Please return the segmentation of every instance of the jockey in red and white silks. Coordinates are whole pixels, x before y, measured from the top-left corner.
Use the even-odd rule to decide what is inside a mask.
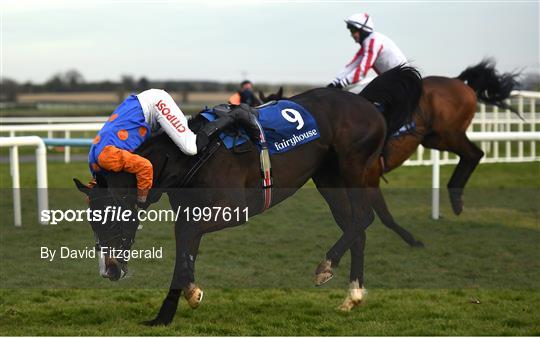
[[[374,26],[372,18],[366,13],[358,13],[352,15],[345,20],[353,38],[356,42],[360,44],[360,48],[352,60],[336,77],[327,87],[343,88],[357,83],[365,79],[370,69],[373,69],[378,75],[399,65],[407,63],[407,59],[402,52],[392,40],[383,34],[374,31]]]

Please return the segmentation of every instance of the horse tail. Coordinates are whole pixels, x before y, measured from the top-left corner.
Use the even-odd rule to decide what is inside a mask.
[[[519,113],[503,101],[510,97],[511,91],[515,89],[519,84],[516,78],[519,76],[519,73],[509,73],[499,74],[495,68],[495,62],[491,59],[484,59],[479,64],[466,68],[457,78],[465,83],[474,90],[479,101],[497,106],[504,109],[509,109],[519,115]]]
[[[387,127],[387,136],[393,134],[398,131],[400,127],[412,121],[412,115],[417,108],[423,91],[421,75],[416,68],[402,64],[390,70],[383,73],[377,77],[364,88],[359,94],[366,99],[381,106],[382,113],[386,121]]]

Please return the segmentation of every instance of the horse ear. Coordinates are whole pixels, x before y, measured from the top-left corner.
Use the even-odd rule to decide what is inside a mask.
[[[78,190],[87,195],[88,196],[90,192],[91,188],[84,184],[79,180],[77,178],[73,178],[73,180]]]
[[[264,103],[268,102],[267,101],[267,99],[262,91],[259,91],[259,99]]]
[[[281,99],[283,96],[283,88],[281,85],[276,95],[277,97],[277,98]]]

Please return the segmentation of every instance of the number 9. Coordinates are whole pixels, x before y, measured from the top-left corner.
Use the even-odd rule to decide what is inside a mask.
[[[299,130],[304,126],[304,122],[303,119],[301,115],[298,111],[293,109],[287,108],[288,109],[283,109],[281,112],[282,116],[289,122],[294,123],[298,123],[298,125],[295,129]]]

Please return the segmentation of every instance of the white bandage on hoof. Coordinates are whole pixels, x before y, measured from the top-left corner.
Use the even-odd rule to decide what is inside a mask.
[[[347,296],[343,302],[338,308],[340,311],[348,312],[352,310],[352,308],[361,304],[367,293],[367,290],[359,286],[359,281],[354,281],[350,283],[350,287]]]

